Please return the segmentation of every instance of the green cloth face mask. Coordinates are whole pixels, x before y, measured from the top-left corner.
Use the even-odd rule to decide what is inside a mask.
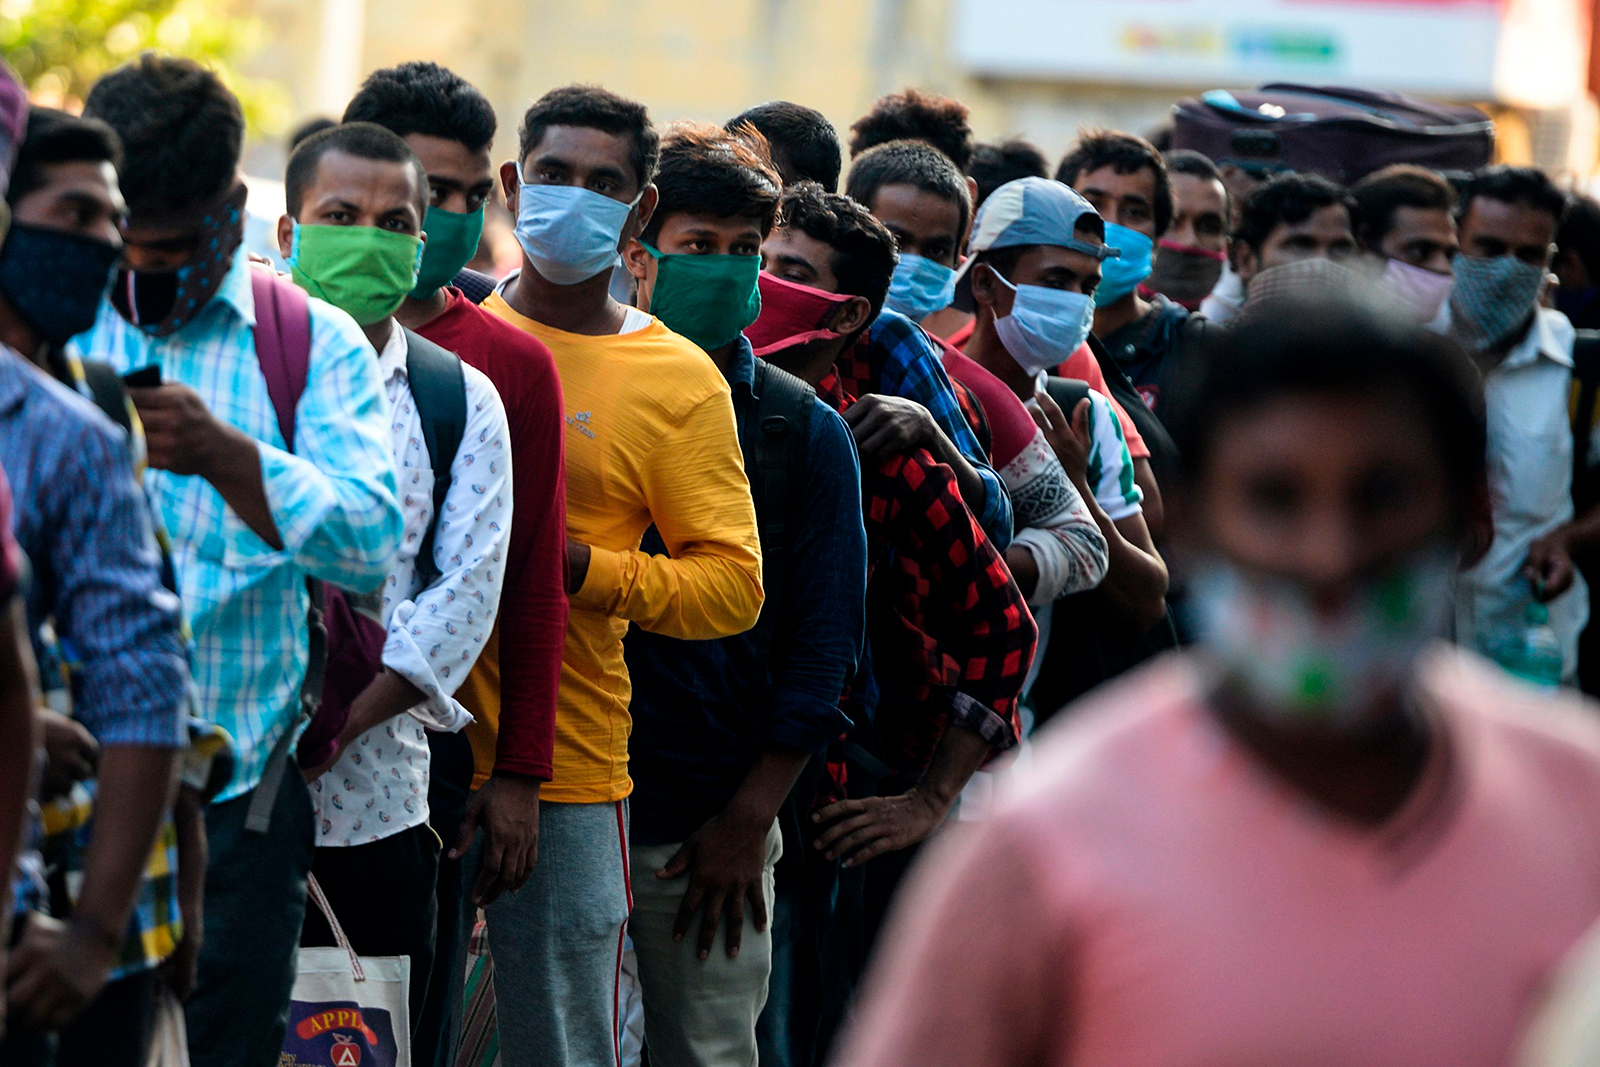
[[[760,255],[709,255],[663,254],[649,243],[640,242],[657,262],[657,273],[648,310],[670,328],[708,352],[729,344],[759,316],[761,305],[758,282],[761,265]]]
[[[292,280],[310,294],[346,311],[361,326],[371,325],[392,314],[414,288],[424,248],[420,237],[371,227],[328,225],[302,225],[295,223],[289,263]]]
[[[484,223],[483,206],[473,213],[459,213],[428,206],[423,228],[427,237],[416,287],[411,295],[418,299],[426,299],[452,280],[477,252]]]

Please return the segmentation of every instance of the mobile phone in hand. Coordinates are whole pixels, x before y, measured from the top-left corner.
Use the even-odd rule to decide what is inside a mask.
[[[160,386],[162,382],[160,369],[159,365],[153,364],[128,373],[122,377],[123,382],[130,388],[151,388]]]

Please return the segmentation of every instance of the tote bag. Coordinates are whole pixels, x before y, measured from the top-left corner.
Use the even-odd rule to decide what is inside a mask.
[[[296,979],[292,994],[289,1021],[280,1067],[309,1064],[318,1067],[412,1067],[408,1008],[409,984],[409,957],[359,957],[355,953],[313,875],[307,879],[310,898],[326,917],[338,947],[299,948]]]

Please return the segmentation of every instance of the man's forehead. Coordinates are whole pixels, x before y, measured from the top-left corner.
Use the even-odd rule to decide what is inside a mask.
[[[592,127],[564,125],[552,125],[546,128],[539,142],[528,152],[531,158],[537,159],[543,156],[557,156],[567,163],[592,167],[604,165],[616,167],[631,175],[631,141],[626,135],[605,131]]]
[[[408,146],[418,157],[427,171],[467,171],[482,172],[482,177],[491,179],[493,166],[489,145],[475,151],[461,141],[429,134],[413,133],[403,138]],[[472,178],[477,179],[479,175],[475,172]]]
[[[661,231],[677,234],[687,234],[702,232],[733,236],[755,235],[759,240],[761,229],[759,223],[754,219],[742,216],[721,217],[710,213],[696,213],[677,211],[662,217]]]
[[[1546,212],[1530,205],[1480,196],[1473,199],[1461,222],[1462,230],[1492,230],[1498,232],[1514,230],[1531,235],[1554,234],[1557,222]]]
[[[1124,194],[1135,192],[1148,196],[1152,194],[1155,186],[1155,175],[1148,167],[1141,167],[1129,172],[1121,172],[1113,165],[1108,163],[1094,169],[1082,172],[1073,186],[1081,192],[1088,190],[1118,191]]]
[[[1351,231],[1351,221],[1348,209],[1340,204],[1331,204],[1318,207],[1303,219],[1293,222],[1284,219],[1279,225],[1280,230],[1293,232],[1316,231]]]

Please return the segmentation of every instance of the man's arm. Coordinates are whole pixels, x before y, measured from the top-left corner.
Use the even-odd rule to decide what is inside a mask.
[[[913,447],[924,447],[939,461],[950,467],[956,478],[963,500],[981,510],[989,492],[988,486],[979,472],[943,431],[926,407],[912,400],[884,394],[868,394],[847,410],[843,417],[850,427],[862,460],[870,465],[879,464]]]
[[[1021,454],[1002,470],[1020,514],[1025,501],[1034,517],[1006,550],[1006,560],[1031,606],[1045,605],[1064,595],[1094,589],[1106,578],[1109,562],[1107,542],[1079,488],[1072,480],[1040,429]]]
[[[928,410],[942,432],[964,459],[982,486],[982,494],[962,484],[962,497],[995,548],[1003,551],[1012,539],[1014,524],[1012,504],[999,476],[990,466],[973,431],[963,416],[958,401],[935,344],[919,326],[892,312],[884,312],[872,327],[870,344],[880,346],[883,360],[879,385],[882,392],[918,402]]]
[[[643,461],[643,488],[652,519],[671,557],[652,556],[637,550],[616,551],[587,545],[569,552],[574,577],[581,577],[572,599],[578,605],[633,622],[649,631],[686,640],[706,640],[744,632],[756,623],[763,600],[759,546],[753,506],[739,446],[730,396],[724,389],[698,405],[675,431],[663,438]]]
[[[33,758],[38,742],[35,716],[37,681],[22,605],[13,588],[10,601],[0,615],[0,685],[0,859],[8,873],[12,870],[20,848],[34,774]],[[11,917],[11,880],[9,873],[0,886],[0,947],[8,943]],[[0,1025],[5,1017],[0,1006]],[[0,971],[4,956],[0,955]]]

